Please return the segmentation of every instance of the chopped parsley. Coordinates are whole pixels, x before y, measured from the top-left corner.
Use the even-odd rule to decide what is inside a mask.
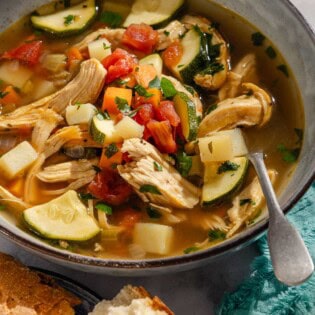
[[[153,219],[159,219],[162,215],[158,210],[151,206],[148,206],[146,209],[148,216]]]
[[[210,105],[207,109],[205,113],[205,115],[208,115],[209,114],[216,109],[217,109],[218,105],[216,104],[212,104],[214,105]]]
[[[269,58],[271,59],[275,59],[277,57],[277,53],[276,52],[272,46],[268,46],[265,51]]]
[[[111,45],[108,45],[107,47],[106,43],[103,43],[103,49],[106,50],[111,48]]]
[[[184,251],[184,254],[189,254],[197,251],[200,249],[196,246],[191,246],[193,247],[189,247],[185,249],[184,249],[183,253]]]
[[[254,46],[262,46],[264,41],[267,38],[264,35],[259,32],[258,32],[251,34],[251,40]]]
[[[92,167],[95,171],[96,173],[100,173],[101,171],[101,170],[98,166],[94,165],[92,165]]]
[[[67,26],[68,26],[74,22],[76,17],[75,15],[69,15],[65,17],[64,18],[64,25]]]
[[[226,233],[223,232],[223,231],[216,229],[214,230],[210,230],[208,233],[208,235],[209,241],[220,240],[224,240],[226,237]]]
[[[161,193],[157,187],[153,185],[147,184],[143,184],[145,185],[140,186],[140,192],[144,193],[148,193],[161,195]]]
[[[88,193],[78,193],[80,199],[82,200],[86,200],[95,199],[95,198],[92,194]]]
[[[286,77],[289,77],[289,72],[287,66],[284,64],[277,66],[277,69],[283,73]]]
[[[163,170],[162,166],[155,161],[153,163],[154,170],[157,171],[161,172]]]
[[[299,156],[300,152],[300,148],[289,149],[283,144],[279,144],[277,148],[277,150],[281,153],[283,161],[287,162],[288,163],[292,163],[296,162]]]
[[[172,82],[169,80],[163,77],[161,80],[161,87],[163,94],[166,98],[169,98],[174,97],[177,93],[177,91],[174,86]]]
[[[176,168],[183,177],[187,177],[192,166],[192,160],[191,156],[189,156],[183,151],[176,154]]]
[[[163,33],[167,36],[171,35],[170,34],[170,32],[165,30]]]
[[[149,82],[149,88],[159,88],[161,87],[161,83],[159,78],[158,77],[157,75],[154,79]]]
[[[233,162],[229,161],[226,161],[220,165],[217,171],[217,174],[219,174],[229,171],[235,171],[241,166]]]
[[[97,209],[101,211],[102,211],[108,215],[112,215],[112,207],[111,207],[104,203],[100,202],[96,204],[95,207]]]
[[[114,143],[109,144],[107,147],[106,147],[104,152],[105,156],[109,159],[110,158],[118,152],[119,150],[116,144]]]
[[[0,205],[0,211],[2,211],[6,209],[6,206],[4,205]]]
[[[135,88],[134,88],[137,93],[141,96],[146,97],[144,98],[148,98],[152,96],[153,96],[153,94],[148,92],[144,87],[140,85],[136,85]]]
[[[224,65],[218,62],[213,62],[205,69],[200,72],[201,75],[213,75],[223,70],[224,70]]]
[[[4,98],[5,96],[9,94],[9,92],[6,92],[0,91],[0,99]]]
[[[256,205],[255,204],[255,202],[250,198],[244,198],[246,199],[241,199],[239,203],[240,206],[242,206],[246,204]]]
[[[117,79],[115,82],[119,85],[124,85],[129,82],[127,80]]]
[[[122,21],[122,16],[119,14],[115,12],[110,11],[106,11],[102,13],[99,19],[100,21],[109,26],[112,28],[115,28],[121,25]]]
[[[117,108],[123,113],[127,113],[130,112],[130,107],[126,99],[118,97],[115,97],[115,104],[117,104]]]

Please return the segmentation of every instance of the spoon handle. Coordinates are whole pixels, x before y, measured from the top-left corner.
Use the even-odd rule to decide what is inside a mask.
[[[278,280],[288,285],[298,285],[307,280],[312,274],[314,270],[314,264],[306,247],[303,240],[298,232],[289,222],[284,215],[277,200],[276,196],[269,178],[267,170],[264,162],[263,153],[259,152],[249,153],[249,158],[256,170],[266,201],[269,213],[268,245],[269,245],[271,259],[275,275]]]

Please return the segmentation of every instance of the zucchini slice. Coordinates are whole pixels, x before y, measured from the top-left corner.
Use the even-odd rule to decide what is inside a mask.
[[[232,163],[237,166],[235,170],[228,170],[227,166],[226,170],[218,174],[218,169],[223,163],[212,163],[205,164],[204,183],[202,190],[201,202],[202,206],[209,206],[220,202],[226,199],[231,197],[241,186],[244,181],[247,171],[249,163],[247,157],[238,157],[224,163],[228,162]]]
[[[131,13],[127,17],[123,25],[124,27],[128,27],[129,25],[134,24],[145,23],[157,28],[163,27],[165,25],[182,9],[184,4],[184,0],[171,0],[173,1],[165,0],[136,0],[133,5],[131,9]]]
[[[182,92],[178,92],[173,98],[175,109],[180,118],[181,122],[182,130],[184,136],[187,141],[191,141],[196,139],[197,133],[198,131],[199,121],[197,113],[197,109],[193,101],[186,94]]]
[[[50,239],[66,240],[71,241],[85,241],[90,239],[97,235],[100,231],[100,229],[92,217],[88,215],[86,207],[82,203],[74,190],[70,190],[61,196],[45,204],[39,205],[28,209],[23,212],[23,218],[29,228],[42,237]]]
[[[208,64],[207,47],[206,37],[204,35],[198,28],[194,27],[186,33],[184,37],[181,41],[183,52],[182,56],[180,60],[171,70],[179,79],[188,84],[194,84],[193,77],[198,73]]]
[[[41,16],[32,15],[31,22],[33,27],[44,31],[50,34],[57,36],[63,37],[72,35],[77,34],[82,32],[93,22],[97,15],[98,11],[98,7],[95,3],[95,0],[87,0],[79,4],[61,11],[56,12],[52,14]]]

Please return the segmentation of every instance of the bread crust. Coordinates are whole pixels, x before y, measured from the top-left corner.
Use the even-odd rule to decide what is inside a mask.
[[[10,314],[19,315],[31,314],[42,315],[74,315],[74,311],[73,307],[81,303],[80,299],[65,290],[56,284],[52,278],[46,275],[31,270],[20,263],[10,256],[0,253],[0,309],[7,312],[2,315]]]

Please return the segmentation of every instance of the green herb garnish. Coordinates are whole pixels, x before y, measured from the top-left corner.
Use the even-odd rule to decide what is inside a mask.
[[[119,85],[124,85],[129,82],[127,80],[117,79],[115,82]]]
[[[289,77],[289,73],[288,69],[286,65],[282,64],[282,65],[277,66],[277,69],[283,73],[286,77]]]
[[[76,17],[75,15],[69,15],[65,17],[64,18],[64,25],[67,26],[68,26],[74,22]]]
[[[276,51],[274,50],[272,46],[268,46],[265,51],[269,58],[271,59],[275,59],[277,55]]]
[[[115,104],[117,104],[117,108],[123,113],[127,113],[130,112],[130,107],[126,99],[118,97],[115,97]]]
[[[109,144],[105,149],[105,153],[104,151],[105,156],[109,159],[110,158],[118,152],[119,150],[116,144],[114,143]]]
[[[213,75],[225,69],[223,64],[217,62],[213,62],[205,69],[200,72],[201,75]]]
[[[111,45],[108,45],[107,47],[106,43],[103,43],[103,49],[106,50],[111,48]]]
[[[115,12],[110,11],[106,11],[102,13],[99,19],[101,22],[111,27],[111,28],[115,28],[121,25],[122,20],[122,16],[119,14]]]
[[[217,171],[217,174],[219,174],[229,171],[235,171],[241,166],[233,162],[229,161],[226,161],[220,165]]]
[[[151,206],[148,206],[146,209],[148,216],[153,219],[160,219],[158,218],[162,217],[162,215],[158,210]]]
[[[88,193],[80,193],[82,192],[78,193],[79,198],[82,200],[86,200],[95,199],[95,198],[92,194]]]
[[[111,207],[104,203],[100,202],[96,204],[95,207],[97,209],[101,211],[102,211],[108,215],[112,215],[112,207]]]
[[[267,38],[264,35],[259,32],[258,32],[251,34],[251,40],[254,46],[262,46],[264,41]]]
[[[159,78],[158,77],[157,75],[154,79],[149,82],[149,87],[152,88],[159,88],[161,87],[161,83]]]
[[[210,230],[208,233],[208,235],[209,241],[220,240],[224,240],[226,236],[226,232],[225,234],[223,231],[216,229],[214,230]]]
[[[183,151],[176,154],[176,167],[179,172],[183,177],[187,177],[192,166],[192,158],[189,156]]]
[[[153,96],[153,94],[148,92],[144,87],[140,85],[136,85],[135,88],[134,88],[137,93],[141,96],[146,97],[144,98],[148,98],[152,96]]]
[[[183,253],[185,254],[189,254],[197,251],[200,249],[196,246],[194,246],[184,249]]]
[[[155,161],[153,163],[154,170],[157,171],[161,172],[163,170],[162,166]]]
[[[292,163],[296,162],[299,156],[300,150],[300,148],[288,149],[285,145],[281,144],[277,146],[277,148],[280,153],[281,153],[283,161],[287,162],[288,163]]]
[[[161,88],[163,93],[166,98],[170,98],[175,96],[177,93],[177,91],[174,86],[172,82],[169,80],[163,77],[161,80]]]
[[[161,195],[161,193],[157,187],[153,185],[147,184],[143,184],[145,185],[140,186],[140,192],[147,193],[149,193]]]
[[[165,30],[163,33],[167,36],[171,35],[170,34],[170,32]]]

